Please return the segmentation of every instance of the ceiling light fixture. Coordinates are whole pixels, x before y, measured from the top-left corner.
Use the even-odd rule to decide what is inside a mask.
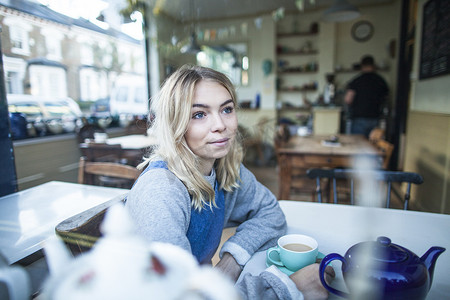
[[[357,18],[361,15],[359,9],[355,6],[347,2],[347,0],[335,0],[331,7],[324,11],[323,16],[323,20],[327,22],[343,22],[352,20]]]
[[[196,54],[201,51],[202,51],[200,47],[197,42],[197,36],[196,38],[194,19],[195,19],[194,10],[194,5],[193,0],[191,0],[190,3],[191,12],[192,18],[192,32],[189,41],[189,43],[184,46],[180,49],[181,53],[186,54]]]
[[[196,37],[195,31],[193,31],[190,37],[189,41],[190,42],[181,48],[181,52],[185,54],[196,54],[201,51],[202,51],[200,46],[198,45]]]

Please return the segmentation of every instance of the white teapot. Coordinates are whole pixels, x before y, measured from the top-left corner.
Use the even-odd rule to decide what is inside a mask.
[[[51,275],[46,282],[41,295],[42,299],[52,300],[125,299],[204,299],[221,300],[240,299],[232,282],[218,271],[208,266],[200,266],[192,255],[179,247],[169,244],[156,242],[148,244],[134,233],[131,221],[123,204],[118,204],[113,206],[107,211],[102,228],[104,236],[97,241],[92,250],[73,259],[61,240],[55,238],[45,248]]]
[[[22,268],[18,266],[10,266],[4,257],[0,253],[0,299],[21,300],[30,299],[31,291],[31,286],[30,279],[27,272]]]

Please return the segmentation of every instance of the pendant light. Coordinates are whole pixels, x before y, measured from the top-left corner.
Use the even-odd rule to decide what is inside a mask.
[[[347,2],[347,0],[335,0],[331,7],[324,11],[323,16],[323,20],[327,22],[343,22],[352,20],[359,17],[361,15],[359,9],[355,6]]]
[[[193,0],[190,1],[190,6],[192,18],[192,32],[189,41],[189,43],[182,47],[180,51],[184,54],[196,54],[201,51],[202,51],[200,47],[197,42],[197,36],[196,38],[194,19],[195,19],[194,12],[194,5]]]

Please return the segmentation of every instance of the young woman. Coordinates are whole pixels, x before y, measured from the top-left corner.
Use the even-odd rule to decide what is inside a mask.
[[[184,66],[171,75],[164,83],[159,94],[152,102],[151,112],[155,115],[151,125],[153,132],[157,137],[158,143],[152,154],[140,167],[145,168],[128,195],[126,204],[139,232],[148,240],[168,242],[179,246],[191,252],[200,263],[209,263],[219,245],[223,228],[229,226],[237,226],[236,233],[223,246],[220,251],[221,259],[217,266],[236,281],[243,267],[256,251],[265,249],[276,244],[276,240],[286,232],[286,221],[274,195],[265,187],[257,181],[252,173],[242,165],[242,150],[237,139],[237,100],[233,85],[225,75],[211,69],[197,66]],[[290,282],[290,289],[295,288],[294,282]],[[285,293],[296,293],[286,288]],[[250,280],[243,285],[251,285]]]

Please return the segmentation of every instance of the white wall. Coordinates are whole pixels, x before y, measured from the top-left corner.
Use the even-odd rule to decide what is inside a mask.
[[[417,4],[417,18],[415,34],[414,64],[411,79],[411,94],[406,135],[405,170],[417,172],[423,176],[425,182],[414,189],[411,204],[419,210],[450,214],[450,103],[449,99],[450,91],[450,75],[446,75],[422,80],[418,80],[421,39],[423,6],[427,0],[419,0]]]
[[[345,68],[351,68],[353,63],[359,63],[362,56],[369,54],[373,56],[378,65],[383,64],[389,66],[389,72],[378,72],[387,81],[391,91],[391,99],[395,95],[396,89],[396,80],[400,23],[401,15],[401,1],[397,0],[392,3],[376,6],[364,6],[360,7],[361,17],[350,22],[338,23],[336,26],[336,42],[335,65],[339,65]],[[351,30],[353,25],[360,20],[366,20],[372,23],[374,28],[374,32],[372,38],[365,42],[359,42],[354,40],[351,35]],[[343,88],[347,82],[358,73],[348,73],[346,74],[339,74],[336,79],[338,88]],[[395,57],[391,57],[389,53],[389,45],[391,41],[395,41]]]
[[[419,80],[419,66],[421,49],[422,29],[422,7],[427,1],[423,0],[418,1],[419,12],[417,17],[415,45],[414,54],[415,52],[414,63],[411,81],[412,87],[411,110],[415,111],[432,112],[442,114],[450,114],[450,75],[445,75],[428,79]]]

